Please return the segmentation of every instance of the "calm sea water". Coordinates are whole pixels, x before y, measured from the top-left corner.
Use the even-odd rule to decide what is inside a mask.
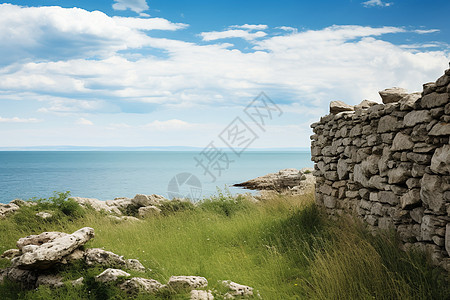
[[[172,179],[179,173],[190,173],[197,177],[201,185],[201,197],[208,196],[216,193],[216,187],[222,188],[286,168],[300,168],[313,166],[309,152],[244,152],[240,157],[228,152],[229,159],[234,161],[219,176],[218,171],[214,171],[217,180],[212,183],[212,177],[205,175],[194,159],[198,152],[150,151],[54,151],[0,151],[0,203],[6,203],[16,198],[27,199],[34,197],[46,198],[52,195],[54,191],[70,191],[72,196],[96,198],[103,200],[113,199],[117,197],[132,197],[136,194],[158,194],[168,197],[168,183],[172,180],[169,191],[173,191],[174,183],[180,185],[180,193],[187,186],[178,181],[187,176],[177,176],[178,182]],[[246,191],[241,189],[229,187],[230,192],[234,193]],[[220,166],[225,169],[225,163]]]

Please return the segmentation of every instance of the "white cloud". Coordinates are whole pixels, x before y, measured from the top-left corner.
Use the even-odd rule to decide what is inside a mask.
[[[259,25],[251,24],[245,24],[243,25],[233,25],[228,27],[231,28],[245,29],[250,30],[263,30],[268,29],[268,26],[263,24],[257,24]]]
[[[263,37],[267,35],[264,31],[259,31],[252,33],[248,31],[244,30],[234,29],[236,30],[215,31],[207,32],[203,32],[200,34],[202,37],[204,41],[211,41],[220,39],[233,38],[242,38],[246,40],[254,40],[254,39]]]
[[[154,130],[164,130],[162,131],[169,130],[183,130],[190,129],[188,128],[193,126],[195,125],[178,119],[172,119],[170,120],[162,121],[156,120],[149,123],[142,127]]]
[[[298,29],[293,27],[285,26],[279,26],[281,27],[277,27],[277,29],[280,29],[285,31],[298,32]]]
[[[6,118],[0,117],[0,123],[35,123],[43,121],[38,119],[32,118],[18,118],[20,117]]]
[[[381,0],[370,0],[362,3],[365,7],[372,7],[376,6],[383,7],[388,7],[394,4],[391,2],[384,2]]]
[[[86,125],[91,126],[95,124],[93,122],[89,120],[84,118],[81,118],[77,120],[76,123],[76,124],[81,125]]]
[[[438,32],[441,30],[437,29],[423,30],[421,30],[417,29],[419,30],[414,30],[415,33],[421,34],[425,34]]]
[[[171,30],[171,31],[185,28],[189,25],[181,23],[173,23],[165,19],[161,18],[142,18],[120,17],[113,17],[113,19],[117,25],[126,27],[131,29],[144,30]]]
[[[149,7],[145,0],[114,0],[113,9],[118,10],[125,10],[129,9],[137,13],[140,13],[149,9]]]
[[[99,11],[90,12],[79,8],[45,7],[24,7],[8,4],[0,4],[0,39],[2,43],[0,50],[0,66],[12,63],[21,60],[64,60],[75,58],[107,57],[116,52],[122,50],[141,48],[147,46],[151,46],[152,40],[143,30],[175,30],[184,28],[188,25],[173,22],[160,18],[132,18],[110,17]]]

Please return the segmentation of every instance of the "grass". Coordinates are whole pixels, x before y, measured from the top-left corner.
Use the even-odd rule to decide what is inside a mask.
[[[87,225],[95,229],[96,236],[85,247],[100,247],[129,258],[137,258],[149,269],[143,274],[130,272],[135,276],[152,278],[164,283],[173,275],[199,275],[207,278],[209,282],[208,288],[221,289],[218,280],[230,280],[253,287],[260,292],[263,299],[449,299],[450,293],[444,274],[429,265],[427,258],[418,253],[399,251],[395,234],[387,233],[374,236],[367,232],[362,224],[350,219],[342,219],[336,222],[329,221],[314,204],[313,195],[290,197],[277,196],[256,204],[248,201],[243,197],[234,198],[220,193],[215,197],[206,199],[196,206],[177,202],[164,206],[162,216],[137,222],[118,222],[110,219],[107,215],[90,210],[79,211],[79,207],[64,204],[66,195],[57,194],[49,201],[41,200],[37,207],[29,208],[5,220],[0,220],[0,252],[14,247],[18,238],[46,231],[57,231],[72,232]],[[0,286],[0,299],[122,299],[126,296],[113,286],[98,284],[92,279],[101,272],[102,268],[87,268],[82,263],[69,267],[61,267],[64,278],[73,279],[84,276],[87,284],[83,287],[73,287],[68,285],[56,291],[43,286],[34,291],[22,291],[18,286],[8,282]],[[55,212],[58,218],[37,222],[34,215],[40,204]],[[164,295],[148,296],[140,295],[138,299],[186,299],[186,295]],[[1,259],[0,267],[6,267],[10,261]]]

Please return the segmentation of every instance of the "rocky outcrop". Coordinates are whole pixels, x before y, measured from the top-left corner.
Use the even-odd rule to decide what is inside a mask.
[[[109,268],[107,269],[95,277],[95,281],[104,283],[117,281],[119,278],[120,277],[128,277],[131,275],[130,274],[122,270],[118,269]]]
[[[85,261],[87,265],[97,265],[101,266],[114,267],[125,268],[130,270],[141,271],[146,271],[145,267],[136,259],[127,259],[125,260],[123,256],[120,256],[112,252],[97,248],[86,249],[84,256]]]
[[[223,281],[222,283],[228,290],[228,291],[223,298],[227,299],[244,298],[248,298],[253,296],[254,294],[253,288],[233,282],[228,280],[229,281]]]
[[[154,294],[165,288],[166,287],[156,280],[152,279],[147,279],[138,277],[134,277],[122,283],[119,287],[122,290],[128,293],[129,294],[136,294],[143,293]]]
[[[293,169],[283,169],[276,173],[269,174],[241,183],[236,184],[233,186],[256,190],[266,190],[275,191],[281,193],[301,194],[310,191],[314,188],[315,180],[314,176],[312,174],[312,169],[305,168],[301,170]]]
[[[167,284],[167,287],[172,290],[176,292],[190,291],[191,290],[199,288],[203,288],[207,286],[208,285],[208,281],[204,277],[196,276],[171,276]]]
[[[9,216],[21,208],[17,205],[13,203],[5,204],[1,204],[0,202],[0,219],[7,218],[5,217]]]
[[[213,300],[214,298],[214,297],[211,291],[201,290],[192,290],[190,293],[190,300]]]
[[[450,271],[449,243],[450,199],[450,148],[449,144],[450,130],[450,69],[434,83],[424,84],[422,93],[407,94],[406,90],[395,88],[385,90],[380,92],[384,104],[376,104],[369,107],[336,113],[332,111],[318,122],[311,125],[313,129],[311,152],[315,165],[316,187],[315,191],[317,204],[324,206],[329,215],[337,215],[348,213],[358,216],[374,229],[392,229],[396,230],[405,248],[421,249],[429,252],[434,263]]]
[[[28,269],[46,269],[62,261],[67,256],[83,245],[92,238],[94,237],[94,229],[89,227],[85,227],[69,235],[64,235],[43,243],[41,245],[29,244],[21,247],[22,255],[13,259],[12,264],[13,268]]]

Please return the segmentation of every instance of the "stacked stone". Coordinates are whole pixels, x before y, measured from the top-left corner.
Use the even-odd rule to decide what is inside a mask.
[[[450,130],[450,69],[434,83],[424,84],[422,93],[409,94],[403,89],[397,88],[387,89],[380,92],[384,104],[379,104],[365,100],[358,105],[351,106],[339,101],[333,101],[330,105],[330,114],[321,118],[320,122],[310,125],[313,129],[311,153],[315,163],[316,189],[316,200],[318,204],[324,206],[328,213],[333,216],[348,213],[357,215],[375,229],[392,229],[396,230],[405,248],[418,248],[430,253],[434,263],[450,271],[450,146],[449,142]]]

